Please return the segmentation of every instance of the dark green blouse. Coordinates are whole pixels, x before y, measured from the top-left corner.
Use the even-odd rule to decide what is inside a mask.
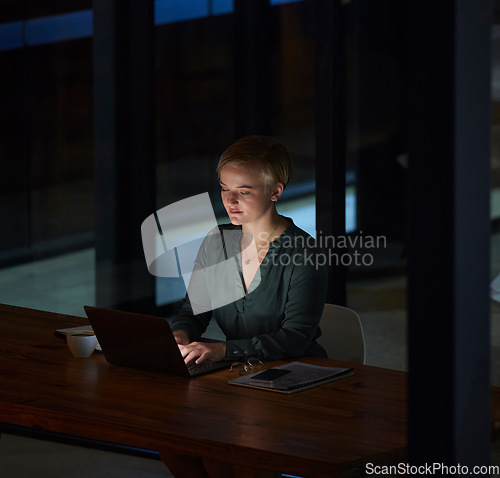
[[[192,341],[199,339],[213,317],[226,336],[226,360],[239,360],[255,357],[263,359],[278,359],[308,355],[327,356],[316,340],[321,334],[318,326],[325,302],[327,289],[327,268],[321,251],[316,248],[313,238],[287,218],[290,224],[280,237],[271,243],[269,250],[247,292],[243,287],[239,241],[242,226],[224,225],[218,226],[223,247],[214,248],[211,234],[205,239],[198,253],[194,270],[204,271],[202,281],[206,289],[205,294],[212,297],[220,295],[221,291],[230,291],[236,299],[224,305],[194,315],[190,299],[195,296],[188,291],[179,315],[171,322],[172,330],[184,330]],[[223,261],[234,262],[234,267],[223,272],[212,264]]]

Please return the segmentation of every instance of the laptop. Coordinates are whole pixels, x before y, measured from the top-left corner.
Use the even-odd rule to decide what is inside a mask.
[[[165,318],[88,306],[84,306],[85,311],[107,361],[111,364],[138,369],[186,377],[192,377],[229,367],[231,363],[226,361],[216,362],[207,360],[200,364],[191,363],[186,365],[182,356],[168,322]],[[203,339],[200,341],[215,342],[210,339]]]

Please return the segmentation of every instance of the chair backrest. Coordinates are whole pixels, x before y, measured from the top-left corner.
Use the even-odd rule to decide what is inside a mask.
[[[319,324],[322,334],[317,341],[326,351],[329,358],[365,364],[365,344],[362,326],[359,316],[354,310],[341,306],[330,304],[325,304],[322,316]]]

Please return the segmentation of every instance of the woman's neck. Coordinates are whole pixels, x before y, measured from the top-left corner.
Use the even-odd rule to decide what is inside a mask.
[[[251,234],[255,243],[260,244],[264,242],[269,242],[273,240],[274,236],[280,235],[283,231],[283,225],[285,221],[275,210],[267,217],[263,218],[257,222],[249,224],[243,224],[242,229],[245,232]]]

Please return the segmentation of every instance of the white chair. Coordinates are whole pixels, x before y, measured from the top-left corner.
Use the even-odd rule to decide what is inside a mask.
[[[340,306],[326,303],[319,323],[322,334],[317,340],[320,345],[325,349],[329,358],[334,359],[364,364],[365,362],[365,344],[362,326],[359,316],[354,310]]]

